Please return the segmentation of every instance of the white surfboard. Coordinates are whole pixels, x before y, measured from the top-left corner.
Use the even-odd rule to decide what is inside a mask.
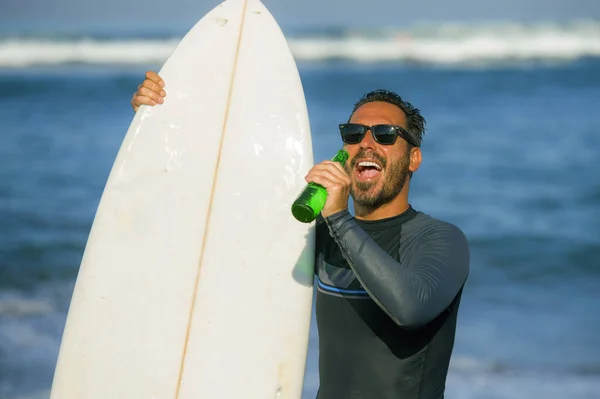
[[[314,234],[312,227],[294,220],[289,206],[305,185],[304,176],[313,163],[311,137],[303,89],[293,57],[275,20],[259,0],[227,0],[202,18],[183,39],[159,72],[166,82],[166,103],[153,107],[141,106],[128,130],[105,187],[82,260],[64,332],[51,393],[52,399],[165,399],[218,398],[233,399],[300,398],[302,390],[312,305]]]

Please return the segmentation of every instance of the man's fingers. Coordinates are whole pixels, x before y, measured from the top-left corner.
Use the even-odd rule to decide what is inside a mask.
[[[328,165],[332,165],[334,166],[328,169],[329,170],[339,178],[344,180],[345,181],[349,181],[349,176],[348,174],[342,165],[338,162],[329,161],[325,161],[324,164]]]
[[[164,100],[162,96],[151,90],[145,87],[143,87],[138,90],[138,98],[149,98],[153,100],[154,102],[159,103],[163,103]]]
[[[306,180],[309,182],[313,182],[322,186],[328,189],[335,187],[337,184],[335,180],[331,180],[328,176],[321,174],[309,174]]]
[[[336,182],[342,184],[348,184],[350,180],[346,172],[343,168],[339,163],[328,161],[326,161],[321,163],[314,166],[307,176],[307,181],[314,176],[319,175],[324,177],[333,182]]]
[[[313,171],[309,173],[306,177],[306,182],[313,182],[321,185],[329,190],[332,189],[342,189],[349,185],[349,179],[344,177],[340,177],[331,172],[332,171]]]
[[[161,87],[164,87],[164,82],[160,76],[156,73],[153,71],[147,71],[146,74],[146,78],[150,80],[155,83]]]
[[[316,170],[306,175],[306,180],[310,182],[311,181],[320,184],[318,180],[323,180],[327,182],[327,185],[322,185],[327,188],[333,185],[342,183],[343,181],[337,176],[329,170]]]
[[[137,96],[132,100],[132,104],[134,111],[138,112],[137,111],[140,106],[143,105],[155,106],[156,102],[151,98],[142,96]]]
[[[138,89],[138,91],[142,88],[146,88],[159,95],[160,96],[164,97],[166,94],[162,87],[158,84],[152,81],[153,80],[146,79]]]

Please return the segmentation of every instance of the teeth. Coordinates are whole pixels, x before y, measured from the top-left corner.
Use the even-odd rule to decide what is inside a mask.
[[[381,168],[377,163],[369,161],[363,161],[358,164],[358,165],[362,167],[374,167],[378,170],[381,170]]]

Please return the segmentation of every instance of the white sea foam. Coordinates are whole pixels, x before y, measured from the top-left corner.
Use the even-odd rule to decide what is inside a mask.
[[[45,300],[29,299],[19,298],[15,296],[9,296],[5,297],[0,297],[0,316],[26,316],[47,314],[53,311],[53,307],[52,304]]]
[[[419,27],[408,30],[390,29],[380,32],[345,31],[334,35],[312,33],[287,35],[291,50],[298,61],[348,60],[358,62],[376,62],[387,61],[435,64],[462,64],[512,62],[527,60],[571,60],[586,57],[600,57],[600,21],[580,21],[566,24],[518,24],[514,23],[470,25],[444,25],[433,27]],[[0,67],[19,67],[35,65],[84,64],[144,64],[164,62],[174,49],[180,37],[160,39],[71,37],[67,39],[35,36],[8,36],[0,39]]]

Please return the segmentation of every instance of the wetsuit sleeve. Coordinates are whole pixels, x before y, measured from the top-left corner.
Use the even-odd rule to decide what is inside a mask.
[[[324,240],[320,238],[329,233],[328,232],[328,227],[324,219],[320,213],[315,220],[316,238],[314,256],[314,274],[318,276],[318,270],[319,258],[323,250],[323,244]]]
[[[470,258],[467,240],[462,231],[452,224],[442,223],[424,234],[417,248],[407,260],[406,264],[398,262],[380,247],[363,229],[359,227],[350,213],[344,210],[325,219],[330,233],[340,248],[344,257],[347,261],[363,287],[374,301],[400,326],[406,328],[417,328],[426,324],[434,319],[449,306],[463,285],[468,275]]]

